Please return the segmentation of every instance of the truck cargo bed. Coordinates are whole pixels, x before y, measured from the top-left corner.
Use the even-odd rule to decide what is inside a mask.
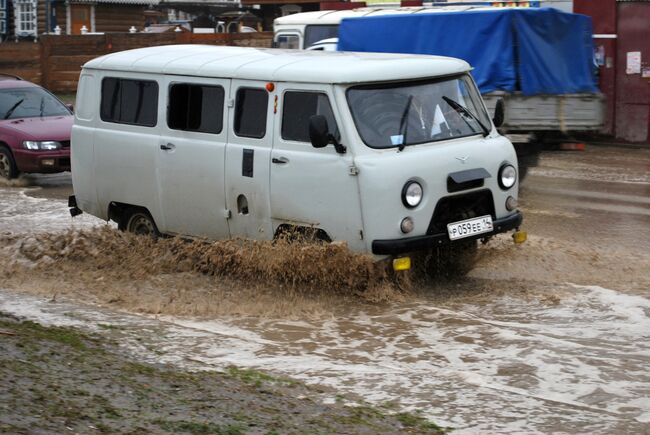
[[[603,127],[604,119],[604,96],[599,93],[524,96],[520,93],[493,92],[482,95],[490,114],[494,112],[496,101],[500,98],[504,99],[505,106],[505,120],[500,130],[508,132],[555,131],[565,132],[580,131],[598,131]]]

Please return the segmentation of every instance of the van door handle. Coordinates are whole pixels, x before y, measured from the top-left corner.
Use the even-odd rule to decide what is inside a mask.
[[[285,157],[281,157],[279,158],[272,158],[272,163],[277,164],[285,164],[289,162],[289,161],[290,160]]]
[[[167,151],[175,149],[175,145],[172,143],[168,143],[166,144],[161,144],[159,149]]]

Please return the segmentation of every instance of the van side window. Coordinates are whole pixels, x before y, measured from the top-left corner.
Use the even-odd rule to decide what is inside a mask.
[[[153,81],[113,78],[103,78],[102,85],[101,105],[100,114],[102,121],[152,127],[156,125],[157,121],[158,95],[158,83]]]
[[[235,114],[234,127],[235,134],[238,136],[256,138],[261,138],[265,137],[268,106],[268,93],[265,89],[241,88],[237,90]]]
[[[340,139],[336,121],[328,98],[326,94],[313,92],[304,92],[293,91],[285,93],[284,98],[281,135],[282,139],[310,143],[309,130],[309,120],[312,115],[323,115],[327,120],[330,132],[338,139]]]
[[[169,106],[167,120],[170,129],[218,134],[222,131],[223,123],[224,89],[220,86],[197,85],[191,84],[174,84],[170,87],[169,100]]]

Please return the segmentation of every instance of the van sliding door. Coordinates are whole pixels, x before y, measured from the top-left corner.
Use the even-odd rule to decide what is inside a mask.
[[[161,114],[160,145],[157,151],[159,190],[163,219],[158,225],[161,232],[211,238],[215,239],[229,236],[225,207],[224,173],[228,118],[228,111],[225,107],[230,87],[230,80],[176,76],[166,76],[164,86],[167,104],[165,113]]]

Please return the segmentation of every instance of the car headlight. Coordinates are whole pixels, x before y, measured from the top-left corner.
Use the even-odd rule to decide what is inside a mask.
[[[413,208],[419,205],[422,199],[423,195],[423,191],[422,187],[418,182],[414,181],[408,181],[405,185],[402,191],[402,201],[405,206],[409,208]]]
[[[61,149],[61,143],[56,141],[23,141],[23,147],[29,150],[56,150]]]
[[[515,185],[517,178],[517,172],[514,166],[509,164],[505,164],[499,169],[499,174],[498,181],[501,188],[505,190],[509,189]]]

